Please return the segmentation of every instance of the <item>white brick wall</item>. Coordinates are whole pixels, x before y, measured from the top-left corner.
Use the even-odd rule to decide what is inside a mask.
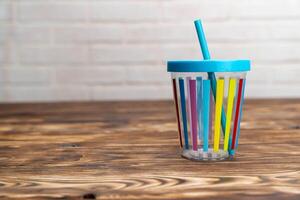
[[[196,34],[194,29],[193,20],[199,18],[203,19],[210,50],[213,58],[231,59],[236,58],[250,58],[253,62],[252,70],[248,77],[246,93],[248,97],[275,97],[279,98],[290,97],[300,97],[300,0],[294,0],[144,0],[0,0],[0,102],[29,101],[103,100],[138,99],[166,99],[171,98],[171,86],[165,64],[168,59],[201,59]]]

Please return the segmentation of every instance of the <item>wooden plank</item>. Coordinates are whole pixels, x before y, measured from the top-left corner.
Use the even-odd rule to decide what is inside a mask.
[[[292,100],[247,100],[245,104],[239,144],[235,160],[230,161],[201,163],[184,160],[180,156],[177,134],[176,117],[173,103],[169,101],[135,102],[69,103],[37,104],[0,104],[0,199],[208,199],[300,199],[300,99]]]

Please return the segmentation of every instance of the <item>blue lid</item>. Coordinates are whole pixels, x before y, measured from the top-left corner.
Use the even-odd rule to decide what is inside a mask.
[[[167,66],[168,73],[169,72],[235,72],[250,71],[250,60],[180,60],[176,61],[168,61]]]

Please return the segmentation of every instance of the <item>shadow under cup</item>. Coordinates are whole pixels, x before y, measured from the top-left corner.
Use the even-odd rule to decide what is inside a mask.
[[[240,124],[242,116],[242,108],[243,104],[246,79],[246,74],[250,69],[250,60],[204,60],[202,61],[193,60],[189,61],[168,61],[168,72],[171,72],[172,81],[175,105],[176,109],[179,139],[180,146],[182,149],[182,157],[192,160],[203,161],[211,161],[223,160],[234,156],[238,143],[240,132]]]

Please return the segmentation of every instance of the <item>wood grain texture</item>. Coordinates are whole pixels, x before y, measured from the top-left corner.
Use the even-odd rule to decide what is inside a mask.
[[[90,103],[22,104],[0,104],[0,199],[156,199],[221,199],[225,200],[252,199],[295,199],[300,200],[300,99],[294,100],[250,100],[245,102],[243,121],[241,125],[241,137],[236,159],[231,161],[203,163],[188,161],[180,157],[177,135],[176,117],[173,103],[165,101],[149,102],[114,102]]]

